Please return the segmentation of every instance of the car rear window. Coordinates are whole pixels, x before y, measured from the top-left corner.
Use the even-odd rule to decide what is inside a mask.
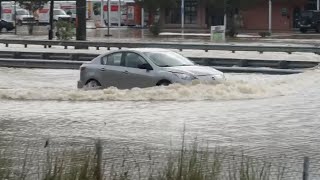
[[[116,66],[120,66],[121,65],[122,53],[116,53],[112,54],[102,57],[101,62],[101,64],[106,65]]]

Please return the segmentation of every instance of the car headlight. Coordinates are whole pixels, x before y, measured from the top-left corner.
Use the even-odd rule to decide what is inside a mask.
[[[183,80],[194,80],[197,78],[191,75],[180,73],[174,73],[176,76]]]

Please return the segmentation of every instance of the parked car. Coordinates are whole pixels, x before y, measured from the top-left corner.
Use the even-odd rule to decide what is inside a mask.
[[[310,30],[315,30],[316,32],[320,32],[320,11],[304,11],[303,13],[302,11],[300,18],[298,22],[298,26],[301,32],[304,33],[305,33]]]
[[[187,84],[195,80],[211,83],[218,83],[225,80],[224,74],[216,69],[210,67],[197,65],[187,58],[175,52],[163,49],[143,48],[138,49],[120,50],[103,54],[97,57],[90,62],[83,64],[80,68],[80,79],[78,82],[78,88],[99,89],[101,88],[116,87],[120,89],[128,89],[136,87],[143,88],[155,86],[167,85],[175,83]]]
[[[30,12],[24,9],[17,9],[16,12],[16,20],[17,24],[21,26],[21,25],[29,23],[35,23],[35,17],[29,13]]]
[[[13,23],[11,22],[6,21],[4,20],[0,20],[0,32],[3,32],[3,30],[8,31],[10,31],[14,29],[15,28]]]
[[[65,11],[61,9],[54,9],[53,13],[53,17],[54,21],[64,20],[66,21],[70,21],[72,17],[69,15],[67,15]]]

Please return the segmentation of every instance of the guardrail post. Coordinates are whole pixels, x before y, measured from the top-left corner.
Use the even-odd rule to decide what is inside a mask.
[[[47,48],[47,45],[44,45],[44,48]]]
[[[64,46],[64,49],[67,49],[68,47],[69,46]]]
[[[79,54],[71,54],[70,59],[71,60],[75,60],[75,61],[79,60]]]
[[[106,47],[108,48],[106,49],[110,51],[110,47]]]
[[[42,53],[41,56],[42,59],[49,59],[49,54],[47,53]]]
[[[289,62],[285,61],[280,61],[278,64],[278,68],[283,69],[288,69],[289,67]]]
[[[27,48],[27,44],[24,44],[24,47]]]
[[[14,52],[13,56],[14,56],[15,59],[19,59],[21,57],[21,53],[19,52]]]
[[[238,64],[238,66],[243,67],[247,67],[248,65],[248,60],[242,59],[241,59]]]
[[[303,180],[308,180],[309,178],[309,168],[310,162],[309,157],[304,157],[303,172]]]
[[[97,50],[99,50],[101,48],[97,46],[96,49]]]
[[[4,45],[7,47],[9,47],[9,44],[7,43]]]

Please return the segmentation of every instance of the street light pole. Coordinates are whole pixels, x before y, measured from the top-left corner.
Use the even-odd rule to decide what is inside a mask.
[[[50,13],[49,24],[49,28],[48,39],[51,40],[53,39],[53,18],[54,4],[54,0],[51,0],[50,7]]]
[[[107,14],[108,18],[107,16],[108,20],[107,33],[105,36],[111,36],[110,31],[110,23],[111,25],[110,18],[111,20],[110,16],[111,6],[110,0],[108,0],[108,9],[107,7],[108,11]]]
[[[17,9],[16,7],[17,5],[16,0],[14,2],[14,15],[15,29],[15,35],[17,35],[17,16],[16,18],[17,14],[17,10],[16,12]]]
[[[272,32],[272,0],[269,0],[269,27],[268,27],[270,35]]]
[[[118,27],[121,27],[121,22],[122,18],[121,11],[121,0],[119,0],[118,3],[119,4],[118,7]]]
[[[0,0],[0,19],[2,19],[2,0]]]
[[[184,29],[184,25],[185,21],[184,23],[185,19],[184,17],[185,11],[184,13],[185,9],[184,5],[185,7],[184,3],[185,4],[184,0],[181,0],[181,28]]]
[[[103,17],[104,11],[104,0],[101,0],[100,10],[101,8],[100,13],[100,26],[103,27],[104,27],[104,15]]]

